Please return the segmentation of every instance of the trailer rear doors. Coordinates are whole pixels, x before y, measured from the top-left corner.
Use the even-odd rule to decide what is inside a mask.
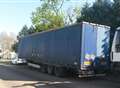
[[[83,47],[82,50],[81,67],[81,69],[83,69],[87,66],[89,66],[93,63],[91,63],[93,59],[94,61],[96,53],[96,49],[97,43],[96,45],[97,39],[96,40],[97,36],[97,31],[93,25],[89,24],[85,24],[87,23],[83,24],[83,33],[82,42],[83,40],[82,47]]]

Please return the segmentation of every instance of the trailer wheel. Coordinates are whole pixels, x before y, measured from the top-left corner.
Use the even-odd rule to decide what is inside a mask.
[[[53,66],[49,66],[48,64],[47,70],[48,74],[52,74],[50,75],[54,74],[54,67]]]
[[[47,65],[41,65],[41,72],[46,73],[47,73]]]
[[[61,67],[55,67],[54,72],[57,77],[61,77],[65,76],[65,69]]]

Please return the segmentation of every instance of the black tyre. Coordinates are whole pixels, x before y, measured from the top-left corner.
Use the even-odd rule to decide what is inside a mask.
[[[57,77],[64,77],[65,75],[65,69],[61,67],[55,67],[54,72]]]
[[[47,66],[47,70],[48,74],[52,74],[50,75],[54,74],[54,66]]]
[[[41,65],[41,72],[46,73],[47,73],[47,65]]]

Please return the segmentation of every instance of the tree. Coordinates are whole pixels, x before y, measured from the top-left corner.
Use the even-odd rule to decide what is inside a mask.
[[[53,29],[64,26],[64,15],[61,9],[65,0],[42,0],[42,4],[40,8],[39,6],[32,14],[32,23],[34,24],[36,31],[37,32],[50,29]]]
[[[27,26],[28,25],[24,25],[20,32],[18,34],[18,39],[20,39],[25,36],[26,36],[35,32],[35,28],[31,25],[29,29]]]
[[[35,32],[35,27],[34,29],[33,25],[31,25],[28,30],[28,34],[31,34]]]
[[[3,58],[10,58],[10,53],[12,50],[12,46],[16,40],[15,35],[12,33],[3,32],[1,33],[0,34],[0,47],[2,51],[2,54]]]
[[[42,8],[46,9],[44,8],[48,9],[52,9],[50,10],[52,11],[57,15],[59,15],[59,13],[63,5],[66,0],[40,0],[43,2],[42,7]]]
[[[66,12],[65,21],[65,25],[73,24],[76,23],[77,19],[81,14],[81,10],[80,7],[75,7],[71,8],[72,7],[68,8],[68,10]]]
[[[109,0],[96,0],[95,3],[94,2],[92,6],[88,6],[88,4],[86,4],[83,8],[81,12],[81,16],[77,19],[77,22],[80,22],[84,20],[85,21],[96,23],[110,26],[111,28],[110,35],[110,40],[111,38],[110,43],[111,45],[112,43],[115,31],[115,30],[119,25],[120,27],[120,16],[119,18],[120,14],[120,0],[114,0],[114,2],[112,2]]]
[[[89,3],[86,3],[81,12],[81,16],[79,17],[77,21],[79,22],[83,20],[85,21],[92,22],[100,24],[109,25],[110,25],[111,27],[112,23],[111,21],[113,16],[112,13],[112,5],[111,4],[113,3],[108,0],[96,0],[96,1],[91,7],[87,4]]]
[[[20,32],[19,31],[18,37],[21,38],[29,34],[28,32],[28,28],[27,25],[24,25]]]
[[[19,43],[19,40],[24,37],[35,32],[35,29],[32,24],[28,29],[27,25],[24,25],[19,33],[18,32],[17,38],[18,42],[14,42],[14,44],[12,46],[12,50],[16,52],[17,52],[18,47]]]
[[[112,14],[114,15],[113,22],[114,20],[114,24],[112,24],[116,27],[115,28],[119,26],[120,26],[120,0],[114,0],[113,7],[112,5],[113,9],[113,13]]]
[[[12,46],[12,51],[13,51],[17,52],[19,43],[17,42],[15,42]]]

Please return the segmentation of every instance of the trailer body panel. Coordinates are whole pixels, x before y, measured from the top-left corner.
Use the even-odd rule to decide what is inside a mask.
[[[57,66],[59,66],[69,68],[74,68],[78,70],[80,70],[84,68],[85,67],[93,65],[93,63],[95,63],[99,62],[100,57],[103,56],[104,56],[104,58],[108,60],[108,56],[107,58],[109,47],[109,29],[111,29],[107,26],[89,23],[87,22],[82,22],[82,23],[64,27],[59,29],[49,31],[45,32],[38,33],[28,36],[27,36],[22,39],[21,40],[18,51],[18,56],[21,58],[27,59],[27,60],[37,64],[42,64],[40,63],[47,64]],[[95,66],[102,68],[101,67],[101,66],[97,64]],[[91,63],[92,61],[92,65]],[[108,63],[107,64],[108,66]],[[94,69],[94,66],[93,67]]]

